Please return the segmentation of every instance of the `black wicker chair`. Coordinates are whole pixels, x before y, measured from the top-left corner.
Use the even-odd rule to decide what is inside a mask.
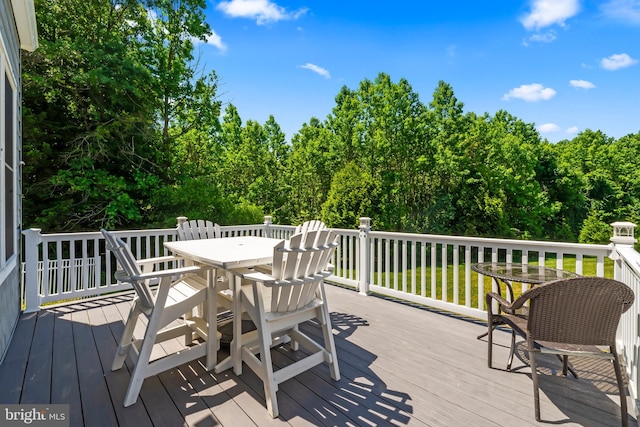
[[[630,308],[634,301],[634,293],[627,285],[616,280],[597,277],[578,277],[549,282],[534,287],[526,291],[513,302],[509,302],[497,293],[489,292],[486,296],[488,316],[488,365],[492,368],[492,339],[493,331],[498,324],[508,324],[512,329],[512,343],[508,370],[513,356],[516,332],[527,340],[534,389],[535,419],[540,422],[539,389],[536,356],[539,352],[562,356],[563,366],[563,374],[567,375],[568,355],[575,356],[605,358],[612,361],[619,389],[622,425],[628,426],[626,394],[615,341],[618,324],[622,314]],[[497,301],[499,306],[497,314],[492,312],[492,301]],[[527,314],[521,313],[522,308],[526,308]],[[609,351],[602,351],[605,346]]]

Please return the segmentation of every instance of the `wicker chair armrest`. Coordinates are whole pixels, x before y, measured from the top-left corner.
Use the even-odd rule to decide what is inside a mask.
[[[507,301],[506,299],[499,294],[495,292],[488,292],[486,295],[486,300],[487,308],[490,312],[493,299],[499,303],[499,309],[504,312],[510,314],[515,314],[517,310],[521,308],[529,298],[526,292],[522,295],[512,302]]]
[[[486,300],[487,304],[490,304],[492,300],[496,300],[500,305],[507,306],[512,304],[499,294],[495,292],[488,292],[486,295]]]

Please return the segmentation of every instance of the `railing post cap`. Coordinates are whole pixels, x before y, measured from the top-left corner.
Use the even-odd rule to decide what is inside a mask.
[[[615,244],[626,245],[633,245],[636,243],[636,239],[634,237],[634,229],[637,225],[631,222],[618,221],[610,224],[613,228],[613,236],[610,240]]]
[[[265,215],[264,218],[264,223],[265,225],[272,224],[272,216],[270,215]]]
[[[31,233],[40,233],[41,231],[41,229],[39,228],[30,228],[28,229],[22,230],[23,235],[24,234]]]
[[[42,233],[41,232],[42,230],[38,228],[31,228],[27,229],[21,231],[22,234],[29,243],[33,243],[33,239],[37,239],[37,243],[39,243],[41,238]]]
[[[610,224],[611,226],[616,227],[621,227],[630,228],[632,229],[636,227],[636,224],[626,221],[618,221]]]
[[[361,217],[360,219],[360,223],[359,228],[370,228],[371,222],[371,218],[367,217]]]
[[[179,225],[187,221],[189,219],[185,216],[179,216],[178,218],[177,216],[177,221],[178,225]]]

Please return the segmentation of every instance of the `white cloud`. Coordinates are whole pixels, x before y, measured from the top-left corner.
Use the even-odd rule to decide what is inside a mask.
[[[555,31],[549,31],[545,33],[538,33],[534,34],[525,41],[525,46],[528,45],[528,41],[540,43],[550,43],[554,41],[557,37]]]
[[[573,126],[573,127],[568,128],[565,132],[570,135],[574,135],[578,133],[579,132],[579,128],[577,126]]]
[[[556,92],[553,88],[545,88],[542,84],[536,83],[527,85],[522,85],[517,88],[511,89],[508,93],[503,96],[502,100],[509,100],[513,98],[521,99],[527,102],[533,102],[543,100],[548,100],[555,96]]]
[[[560,128],[559,126],[553,123],[548,123],[540,125],[537,128],[539,132],[544,133],[550,133],[557,132],[561,129]]]
[[[224,1],[219,3],[215,8],[232,17],[255,19],[257,24],[261,25],[282,20],[294,20],[306,13],[307,9],[303,8],[292,12],[288,11],[283,7],[269,0],[233,0],[229,1]]]
[[[596,87],[594,84],[588,81],[584,80],[570,80],[569,84],[573,87],[583,89],[592,89]]]
[[[608,57],[601,60],[601,67],[607,70],[615,70],[631,66],[637,63],[638,61],[632,58],[626,53],[620,54],[614,54]]]
[[[629,22],[635,24],[640,24],[640,0],[609,0],[600,7],[605,16],[616,20]]]
[[[531,12],[519,20],[527,30],[539,29],[556,24],[564,26],[566,20],[574,16],[580,11],[579,0],[531,0]]]
[[[194,46],[204,43],[205,44],[214,46],[218,48],[221,52],[225,52],[228,46],[223,42],[221,37],[216,33],[212,29],[212,34],[208,35],[205,42],[200,39],[196,38],[192,39]]]
[[[331,77],[329,71],[323,68],[311,63],[308,63],[303,65],[299,66],[301,68],[310,70],[328,79]]]

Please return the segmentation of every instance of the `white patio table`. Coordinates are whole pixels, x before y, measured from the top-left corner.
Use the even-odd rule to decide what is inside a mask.
[[[267,238],[252,236],[233,237],[165,242],[164,245],[169,251],[186,259],[224,270],[226,273],[233,296],[232,310],[233,314],[233,341],[241,335],[240,306],[239,296],[240,290],[240,277],[233,274],[233,269],[252,267],[269,264],[273,261],[273,249],[282,239]],[[236,347],[232,341],[230,348],[230,356],[215,365],[216,356],[207,358],[213,366],[207,366],[208,370],[214,369],[218,373],[235,366],[234,361],[238,356]],[[216,287],[215,273],[210,273],[208,276],[209,286],[208,298],[213,298],[213,307],[217,306],[218,289]],[[214,323],[210,322],[209,328],[217,328]],[[214,334],[208,336],[216,336],[213,329]]]

